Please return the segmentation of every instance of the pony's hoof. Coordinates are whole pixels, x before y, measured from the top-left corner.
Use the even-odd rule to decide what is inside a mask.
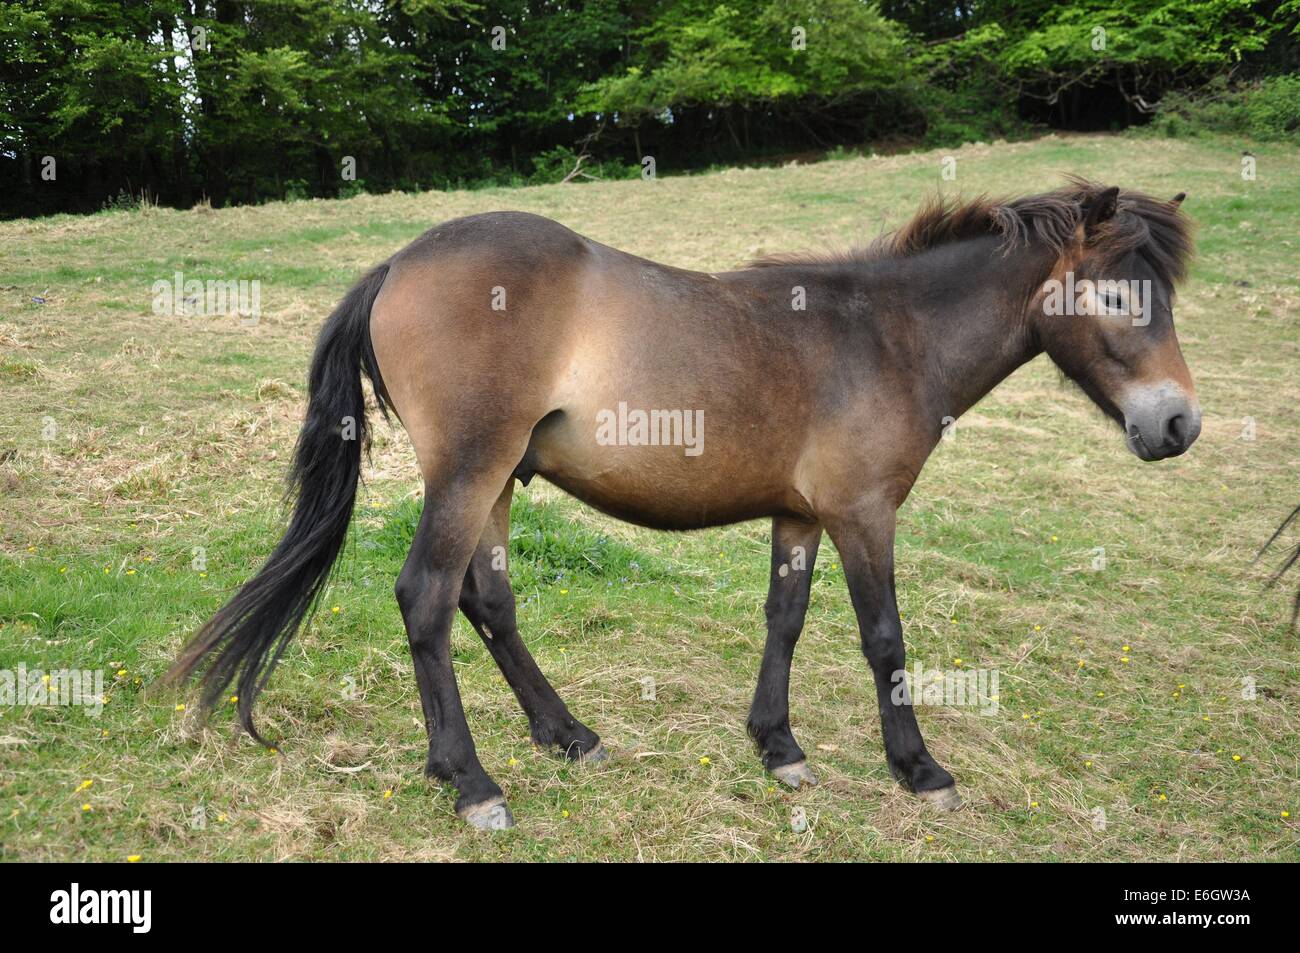
[[[806,760],[801,761],[771,769],[771,773],[779,780],[791,788],[797,790],[803,785],[815,786],[819,781],[807,766]]]
[[[925,801],[943,811],[954,811],[960,808],[963,803],[954,785],[939,789],[917,792],[918,796]]]
[[[481,830],[505,830],[515,826],[513,816],[504,798],[500,797],[464,808],[458,812],[460,817],[474,827]]]
[[[603,764],[609,760],[609,755],[602,743],[598,743],[595,748],[581,754],[576,759],[580,764],[595,765]]]

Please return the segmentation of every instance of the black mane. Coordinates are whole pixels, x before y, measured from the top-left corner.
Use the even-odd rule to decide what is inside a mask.
[[[1046,193],[1009,200],[992,200],[982,196],[968,201],[939,197],[930,198],[909,222],[864,246],[841,252],[774,254],[748,263],[753,268],[798,264],[841,264],[910,256],[947,243],[993,234],[1001,236],[1006,253],[1033,240],[1041,241],[1059,254],[1080,237],[1084,206],[1107,187],[1072,176],[1068,186]],[[1193,248],[1190,222],[1176,202],[1161,200],[1140,192],[1120,191],[1116,215],[1098,225],[1088,241],[1089,250],[1101,255],[1103,265],[1118,261],[1134,251],[1143,256],[1160,279],[1172,288],[1184,279]]]

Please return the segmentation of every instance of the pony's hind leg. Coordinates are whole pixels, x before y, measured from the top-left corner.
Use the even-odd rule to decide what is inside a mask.
[[[521,638],[517,629],[515,597],[509,582],[507,562],[510,508],[515,481],[511,478],[495,503],[471,561],[460,592],[460,608],[482,639],[510,686],[529,721],[532,739],[538,746],[555,749],[570,760],[591,762],[604,760],[605,754],[597,735],[572,716],[564,703],[540,670]]]
[[[811,579],[822,531],[821,524],[779,518],[774,520],[769,590],[765,607],[768,635],[747,727],[758,747],[765,767],[781,781],[793,788],[816,784],[816,777],[807,766],[804,753],[793,737],[789,722],[788,691],[793,652],[802,629],[809,598]]]
[[[406,628],[429,739],[426,773],[452,785],[457,791],[456,811],[463,819],[484,830],[514,826],[501,789],[480,764],[465,716],[452,665],[450,635],[463,579],[497,488],[463,483],[446,489],[426,479],[426,497],[420,521],[395,589]]]

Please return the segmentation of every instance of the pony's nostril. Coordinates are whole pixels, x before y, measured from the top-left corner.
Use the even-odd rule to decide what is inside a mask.
[[[1183,414],[1178,414],[1169,419],[1166,426],[1166,442],[1175,444],[1179,446],[1186,446],[1187,429],[1186,419]]]

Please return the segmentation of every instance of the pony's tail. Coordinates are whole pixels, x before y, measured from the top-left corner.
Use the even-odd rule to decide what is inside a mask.
[[[360,476],[362,448],[370,445],[361,373],[370,377],[380,410],[387,418],[387,401],[368,332],[371,308],[388,271],[387,262],[371,271],[349,291],[323,326],[310,367],[308,408],[294,453],[287,492],[294,506],[287,530],[263,567],[196,633],[163,680],[176,683],[201,669],[202,708],[209,712],[233,683],[237,683],[237,711],[241,724],[255,739],[266,744],[252,723],[251,708],[289,642],[315,605],[345,540]]]

